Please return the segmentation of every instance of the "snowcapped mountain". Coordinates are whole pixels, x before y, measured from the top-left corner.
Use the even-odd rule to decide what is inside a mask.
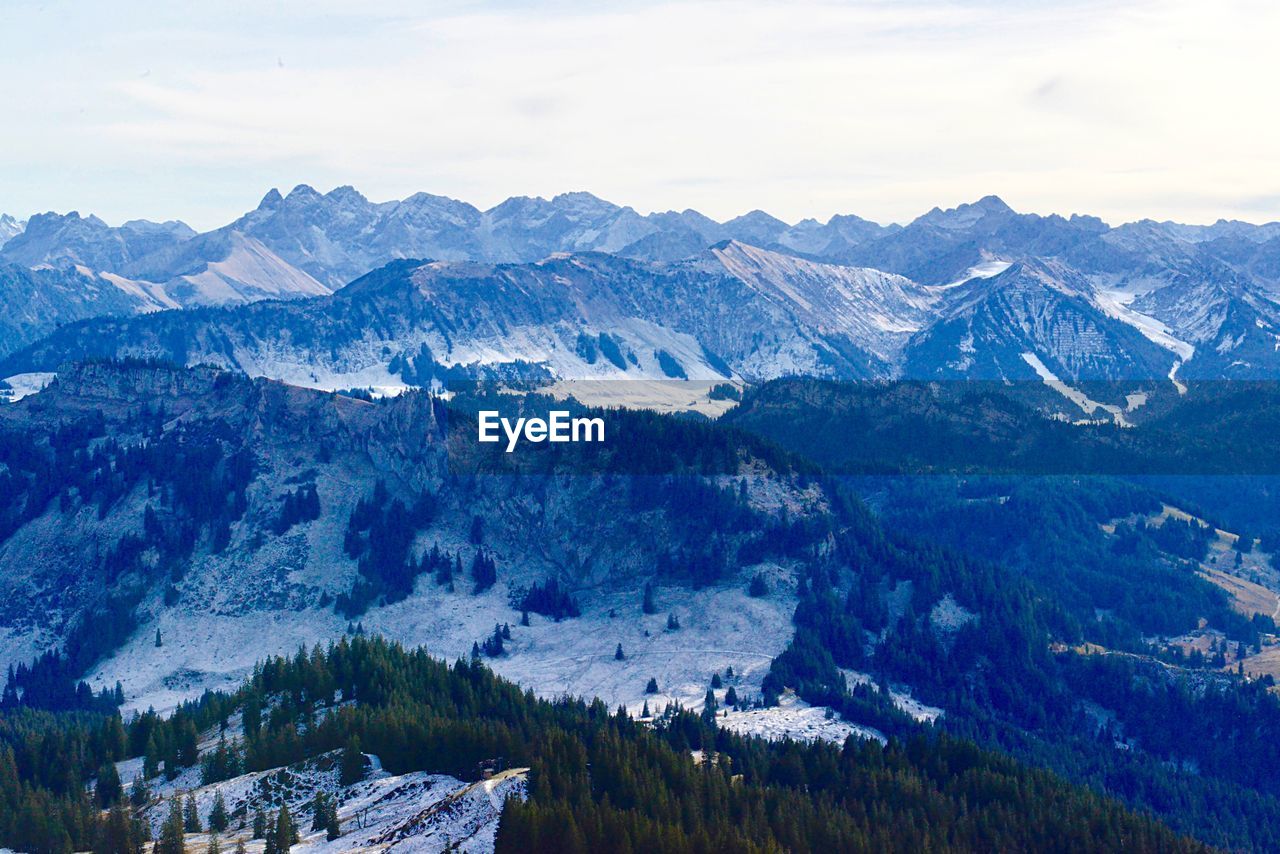
[[[1195,354],[1178,375],[1193,378],[1258,378],[1275,376],[1280,366],[1280,305],[1272,295],[1222,263],[1201,263],[1184,267],[1170,277],[1167,284],[1135,299],[1132,308],[1155,318],[1195,347]]]
[[[47,335],[61,324],[95,317],[132,315],[148,304],[146,295],[131,294],[106,277],[97,276],[74,269],[30,269],[17,265],[0,262],[0,304],[4,309],[0,314],[0,356],[10,353]]]
[[[150,253],[189,239],[196,233],[183,223],[174,221],[157,223],[141,220],[131,221],[113,228],[94,215],[84,217],[74,211],[67,214],[45,213],[32,216],[21,233],[15,234],[0,247],[0,259],[32,268],[44,266],[62,268],[72,266],[84,267],[94,272],[119,272],[132,262]]]
[[[26,225],[26,221],[20,221],[8,214],[0,214],[0,247],[16,236],[22,233]]]
[[[129,222],[115,229],[93,216],[41,214],[0,248],[0,261],[74,272],[37,308],[19,309],[29,319],[0,346],[12,351],[68,320],[151,311],[325,296],[391,262],[425,259],[372,278],[392,291],[395,276],[423,284],[392,297],[375,295],[367,282],[344,297],[299,310],[274,307],[252,314],[271,329],[216,330],[222,315],[128,325],[129,341],[104,336],[73,329],[42,350],[41,371],[55,354],[134,352],[222,364],[309,385],[403,385],[459,368],[565,377],[770,377],[791,373],[854,377],[1027,374],[1023,346],[1064,377],[1151,375],[1154,360],[1187,362],[1198,349],[1198,371],[1231,374],[1280,370],[1266,350],[1280,279],[1280,226],[1227,222],[1197,227],[1146,220],[1113,228],[1093,217],[1019,214],[994,195],[947,210],[935,208],[904,227],[884,227],[849,215],[789,224],[758,210],[721,223],[691,210],[644,215],[583,192],[509,199],[488,210],[429,193],[375,204],[349,186],[323,193],[301,184],[286,195],[272,189],[258,207],[223,228],[197,235],[180,223]],[[102,285],[114,286],[125,298],[103,297]],[[169,329],[163,344],[148,339],[160,327]]]
[[[938,299],[937,293],[903,277],[870,269],[818,263],[732,241],[712,247],[711,255],[733,276],[753,286],[762,297],[776,304],[785,306],[823,334],[848,337],[888,365],[896,362],[909,336],[928,324]]]
[[[187,364],[210,363],[304,385],[329,388],[422,386],[452,376],[522,374],[541,377],[717,380],[733,376],[767,378],[792,373],[850,377],[889,376],[909,336],[923,325],[937,296],[903,278],[868,270],[819,264],[730,241],[691,261],[655,265],[598,253],[553,256],[530,265],[401,261],[362,277],[328,299],[254,304],[230,311],[174,313],[66,327],[13,359],[13,365],[58,364],[69,359],[106,355],[159,357]]]
[[[300,269],[291,265],[257,239],[235,230],[220,230],[201,235],[153,253],[123,268],[123,278],[158,294],[168,307],[241,304],[263,299],[285,299],[325,295],[332,291]]]
[[[1010,260],[1027,257],[1062,258],[1076,262],[1108,227],[1097,218],[1074,216],[1068,219],[1055,215],[1044,217],[1032,214],[1018,214],[996,196],[987,196],[973,203],[946,210],[935,208],[902,228],[856,245],[839,255],[842,261],[901,274],[925,284],[941,285],[958,281],[968,269],[995,258]]]
[[[1166,376],[1174,359],[1166,349],[1148,339],[1139,330],[1105,314],[1094,301],[1091,282],[1062,264],[1027,260],[1013,264],[995,276],[979,278],[943,291],[945,301],[938,320],[915,336],[908,346],[905,375],[912,378],[1037,379],[1036,359],[1058,378],[1076,381],[1160,378]]]

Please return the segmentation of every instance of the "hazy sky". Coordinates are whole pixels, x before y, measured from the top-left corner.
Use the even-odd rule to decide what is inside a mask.
[[[1280,5],[1273,2],[1026,2],[923,2],[439,3],[331,0],[175,3],[0,0],[0,210],[22,215],[46,210],[94,212],[113,224],[131,217],[181,218],[201,229],[223,224],[257,203],[269,187],[354,185],[375,201],[426,190],[489,207],[505,197],[584,190],[642,211],[692,208],[722,219],[759,207],[790,221],[840,212],[891,222],[995,192],[1020,211],[1095,213],[1113,222],[1148,217],[1196,222],[1280,219]]]

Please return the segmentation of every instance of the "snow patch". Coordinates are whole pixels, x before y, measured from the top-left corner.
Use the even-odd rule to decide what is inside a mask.
[[[842,743],[850,736],[867,740],[875,740],[883,745],[887,743],[885,736],[875,729],[850,723],[836,716],[828,717],[830,709],[812,706],[795,696],[793,692],[787,691],[780,697],[778,706],[758,709],[731,710],[716,720],[719,726],[743,735],[761,737],[772,740],[788,738],[803,741],[824,741]]]
[[[1042,362],[1035,353],[1025,352],[1020,355],[1026,363],[1032,367],[1045,384],[1076,404],[1088,415],[1092,415],[1099,410],[1109,413],[1117,425],[1126,427],[1133,426],[1124,416],[1124,410],[1115,405],[1100,403],[1089,398],[1086,394],[1062,381]]]
[[[0,402],[15,402],[25,397],[42,391],[57,375],[53,372],[30,372],[17,374],[6,378],[1,382],[9,387],[7,389],[0,385]]]

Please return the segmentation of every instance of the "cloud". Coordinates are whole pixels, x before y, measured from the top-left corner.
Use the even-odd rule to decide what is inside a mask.
[[[339,4],[312,4],[301,29],[301,6],[218,5],[189,20],[138,13],[93,21],[104,29],[0,60],[11,79],[30,84],[25,95],[0,94],[5,114],[25,116],[27,142],[0,156],[0,178],[22,170],[52,175],[55,158],[100,166],[88,184],[43,189],[56,199],[87,193],[75,206],[139,204],[150,190],[127,180],[158,168],[208,207],[196,215],[229,219],[262,194],[262,183],[354,184],[377,199],[424,189],[487,205],[508,196],[586,189],[642,210],[694,207],[723,218],[760,206],[788,220],[846,212],[890,221],[994,192],[1035,211],[1094,212],[1114,221],[1145,216],[1203,221],[1225,216],[1277,216],[1255,202],[1273,192],[1266,176],[1280,174],[1280,119],[1266,105],[1268,80],[1280,79],[1280,63],[1266,36],[1280,26],[1280,12],[1265,4],[1142,1],[1118,10],[1098,3],[926,2],[746,2],[521,5],[453,4],[424,16],[417,5],[373,1],[354,15]]]

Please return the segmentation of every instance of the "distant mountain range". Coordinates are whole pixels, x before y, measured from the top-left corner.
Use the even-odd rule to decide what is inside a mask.
[[[60,362],[88,355],[149,355],[190,363],[206,361],[307,385],[397,387],[458,374],[569,377],[767,378],[796,373],[822,376],[1090,380],[1276,376],[1280,369],[1280,226],[1221,221],[1209,227],[1147,221],[1111,227],[1095,217],[1018,214],[993,195],[950,210],[935,209],[904,226],[882,226],[849,215],[789,225],[758,210],[722,224],[691,210],[643,215],[584,193],[508,200],[487,211],[444,197],[423,194],[375,204],[348,186],[323,194],[301,185],[285,196],[272,189],[255,209],[223,228],[199,235],[182,223],[133,221],[118,227],[76,213],[0,219],[0,294],[19,319],[0,322],[0,371],[54,370]],[[215,306],[228,309],[131,319],[166,309]]]

